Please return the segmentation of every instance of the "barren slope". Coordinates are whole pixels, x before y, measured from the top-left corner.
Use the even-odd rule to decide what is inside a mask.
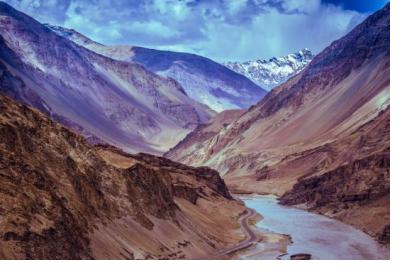
[[[194,54],[178,52],[158,50],[134,46],[108,46],[95,42],[74,30],[56,26],[46,25],[52,30],[63,37],[67,38],[84,47],[102,55],[118,60],[136,63],[145,67],[149,70],[162,76],[174,79],[180,83],[188,95],[199,102],[205,104],[214,110],[218,112],[229,109],[245,109],[259,101],[266,93],[266,91],[244,76],[208,58]]]
[[[218,173],[208,168],[192,168],[166,159],[144,154],[132,156],[107,146],[93,147],[82,137],[49,119],[43,114],[0,95],[0,259],[77,259],[188,258],[212,258],[217,251],[240,242],[245,237],[239,228],[238,217],[246,208],[240,203],[232,199]]]
[[[185,158],[184,157],[199,151],[203,151],[203,143],[210,139],[225,129],[233,122],[241,116],[246,110],[226,110],[219,113],[212,118],[208,123],[199,125],[196,129],[191,132],[181,141],[174,147],[163,156],[171,158],[178,155],[178,161],[184,162]]]
[[[24,14],[17,11],[7,4],[0,2],[0,89],[6,94],[20,101],[37,108],[46,113],[54,119],[72,127],[95,141],[108,143],[131,152],[142,151],[160,154],[173,146],[200,123],[204,123],[214,114],[212,110],[188,97],[183,89],[175,80],[161,77],[134,63],[114,60],[95,53],[74,43],[67,39],[57,35],[48,28]]]
[[[389,129],[390,41],[389,4],[385,8],[375,13],[344,37],[336,41],[315,57],[305,70],[287,82],[271,91],[263,100],[251,108],[231,124],[212,137],[200,143],[193,143],[190,148],[180,144],[166,154],[172,159],[195,166],[206,165],[217,169],[223,176],[231,190],[241,192],[274,193],[280,195],[292,189],[297,182],[311,176],[320,176],[341,166],[352,164],[359,160],[386,153],[389,148]],[[373,222],[371,220],[360,226],[356,218],[340,218],[364,229]],[[388,217],[389,213],[388,203],[382,206],[383,217]],[[376,231],[385,226],[387,218],[383,220]],[[388,181],[382,180],[385,187],[389,188]],[[182,143],[189,143],[190,134]],[[382,194],[388,199],[388,191]],[[351,188],[358,188],[357,184]]]

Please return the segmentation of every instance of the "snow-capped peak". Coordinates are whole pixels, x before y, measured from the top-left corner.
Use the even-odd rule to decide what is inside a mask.
[[[265,89],[269,90],[286,81],[291,77],[298,73],[313,59],[313,55],[309,49],[305,48],[298,52],[281,57],[273,57],[269,59],[260,59],[252,61],[240,62],[230,62],[224,63],[224,65],[234,71],[247,77],[257,84]]]

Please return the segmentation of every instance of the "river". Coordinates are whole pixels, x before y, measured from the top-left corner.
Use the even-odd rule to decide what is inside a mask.
[[[280,259],[289,259],[290,255],[298,253],[307,253],[312,255],[312,259],[389,259],[389,250],[377,242],[368,235],[357,229],[334,219],[331,219],[324,216],[285,206],[279,204],[275,197],[271,196],[253,196],[251,197],[240,197],[245,203],[247,207],[254,209],[264,217],[264,218],[256,224],[258,230],[290,235],[292,240],[292,244],[288,245],[287,250],[288,254],[281,256]],[[257,244],[238,257],[244,259],[274,259],[278,258],[277,251],[264,247],[273,245]]]

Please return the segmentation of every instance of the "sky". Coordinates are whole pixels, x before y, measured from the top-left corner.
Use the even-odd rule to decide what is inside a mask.
[[[389,0],[186,0],[7,0],[6,2],[41,22],[72,28],[100,43],[111,45],[133,45],[165,50],[180,51],[194,53],[208,57],[220,62],[262,59],[289,54],[304,48],[309,48],[314,53],[318,53],[332,42],[344,35],[368,16],[385,5]]]

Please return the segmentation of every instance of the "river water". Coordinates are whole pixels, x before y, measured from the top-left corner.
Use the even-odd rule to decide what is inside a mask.
[[[290,255],[298,253],[308,253],[312,255],[312,259],[389,259],[389,250],[378,243],[368,235],[353,227],[333,219],[328,218],[324,216],[285,206],[279,205],[277,200],[272,196],[254,196],[250,197],[241,197],[247,207],[254,209],[265,217],[255,225],[259,230],[291,235],[292,244],[288,245],[287,250],[288,254],[280,257],[282,259],[289,259]],[[260,248],[255,252],[254,246],[254,253],[250,255],[245,255],[239,258],[248,259],[274,259],[278,258],[278,254]],[[257,244],[256,246],[262,247],[266,245]]]

